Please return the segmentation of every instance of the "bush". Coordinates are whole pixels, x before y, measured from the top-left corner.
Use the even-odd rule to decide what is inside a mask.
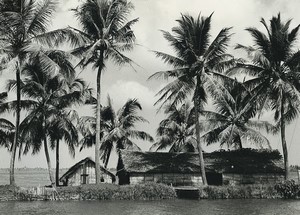
[[[281,182],[275,185],[275,189],[281,196],[282,197],[288,199],[292,199],[299,198],[300,196],[300,185],[295,183],[295,181],[293,180],[288,180]]]
[[[199,198],[202,199],[242,199],[273,198],[278,198],[279,196],[274,188],[274,186],[268,185],[253,185],[245,186],[241,185],[243,186],[204,186],[199,188]]]
[[[59,195],[64,199],[68,199],[72,196],[83,200],[114,200],[112,199],[121,200],[144,200],[167,199],[171,199],[176,198],[175,190],[171,187],[163,184],[151,183],[145,183],[147,184],[133,185],[128,185],[122,186],[110,184],[90,185],[86,185],[75,187],[62,187],[58,189]]]

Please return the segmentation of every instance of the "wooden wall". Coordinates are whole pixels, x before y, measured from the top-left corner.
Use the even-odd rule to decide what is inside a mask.
[[[276,183],[284,180],[284,175],[280,174],[273,173],[263,174],[240,174],[224,173],[223,176],[223,184],[226,185],[232,185],[251,184],[274,184]]]
[[[174,186],[198,186],[202,185],[202,178],[200,173],[189,174],[179,173],[130,173],[130,184],[140,184],[149,182],[162,183]]]
[[[95,184],[96,182],[95,170],[95,166],[93,163],[89,162],[87,162],[79,167],[73,174],[69,176],[68,181],[68,186],[78,186],[82,184],[83,184],[83,175],[86,174],[86,184]],[[111,176],[103,172],[102,171],[104,182],[102,183],[113,183]]]
[[[130,184],[140,184],[149,182],[162,183],[174,186],[202,186],[202,178],[200,173],[191,174],[169,173],[130,173]],[[284,180],[284,175],[280,174],[271,173],[267,174],[239,174],[225,173],[222,175],[223,185],[230,185],[263,184],[274,184],[283,180]]]

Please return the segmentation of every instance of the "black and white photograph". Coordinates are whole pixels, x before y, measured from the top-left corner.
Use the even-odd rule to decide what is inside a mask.
[[[300,215],[300,1],[294,0],[0,0],[0,215],[174,215]]]

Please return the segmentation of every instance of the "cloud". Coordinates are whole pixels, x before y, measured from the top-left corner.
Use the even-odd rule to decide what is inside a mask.
[[[133,81],[127,81],[119,80],[116,82],[109,88],[108,89],[106,94],[109,94],[114,103],[118,106],[122,106],[128,99],[132,98],[136,98],[141,104],[143,108],[147,108],[152,107],[155,101],[154,95],[155,97],[155,92],[151,90],[145,86],[137,82]]]

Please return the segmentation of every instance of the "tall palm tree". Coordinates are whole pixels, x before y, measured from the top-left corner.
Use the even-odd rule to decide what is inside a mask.
[[[242,45],[238,45],[237,48],[245,50],[249,55],[251,61],[250,63],[246,62],[238,64],[237,67],[229,72],[232,74],[239,72],[243,72],[253,77],[253,78],[245,83],[253,92],[261,109],[263,108],[272,109],[274,112],[274,118],[277,123],[277,125],[280,129],[285,168],[285,178],[287,179],[289,174],[288,153],[285,134],[285,125],[295,119],[298,114],[299,107],[300,75],[299,68],[300,64],[300,51],[295,50],[296,41],[300,25],[293,29],[289,29],[291,21],[283,22],[279,13],[270,20],[270,27],[262,17],[261,22],[265,28],[266,34],[255,28],[249,28],[245,29],[252,35],[254,42],[254,46],[247,47]]]
[[[220,87],[222,87],[214,77],[218,77],[227,78],[216,71],[221,71],[228,66],[231,66],[234,62],[231,55],[226,54],[226,50],[230,37],[230,28],[225,28],[221,30],[214,40],[210,43],[211,14],[208,18],[199,16],[195,18],[189,15],[182,15],[178,21],[178,26],[174,27],[171,33],[163,31],[164,37],[175,51],[175,56],[161,52],[156,51],[156,56],[160,58],[166,63],[173,66],[174,70],[158,72],[149,78],[171,78],[175,79],[159,91],[160,98],[157,102],[163,102],[162,106],[171,101],[174,106],[186,99],[192,94],[193,103],[195,108],[196,128],[197,149],[199,153],[199,159],[203,181],[204,184],[207,184],[205,172],[202,148],[200,141],[200,133],[199,112],[203,105],[207,100],[207,95],[208,91],[215,94],[221,91]]]
[[[40,44],[54,45],[58,38],[60,42],[64,37],[61,31],[47,32],[47,28],[50,23],[53,14],[56,8],[56,0],[43,0],[39,1],[29,0],[12,0],[10,6],[11,7],[6,6],[1,8],[0,15],[0,39],[1,67],[0,69],[13,70],[16,76],[16,90],[17,94],[16,109],[16,121],[15,125],[16,127],[14,141],[12,147],[10,166],[10,183],[11,185],[15,184],[14,173],[15,158],[18,139],[19,135],[20,113],[21,108],[20,105],[21,98],[20,89],[21,80],[20,75],[27,60],[32,56],[39,54],[43,62],[43,66],[53,70],[55,70],[56,66],[43,52]]]
[[[110,58],[115,64],[122,65],[126,63],[132,64],[132,61],[121,52],[125,51],[132,50],[135,38],[134,34],[131,28],[133,24],[139,20],[135,19],[128,21],[127,18],[134,7],[133,4],[124,0],[87,0],[80,6],[74,10],[76,16],[83,30],[71,29],[87,41],[84,44],[73,51],[73,54],[82,57],[82,59],[79,64],[84,67],[89,64],[92,64],[94,68],[98,70],[96,79],[97,85],[97,93],[96,130],[95,160],[96,166],[96,184],[100,183],[101,174],[100,169],[100,140],[101,124],[100,126],[101,118],[100,110],[101,104],[101,76],[105,68],[106,62]],[[71,41],[76,39],[71,37]]]
[[[218,143],[222,146],[232,147],[236,149],[241,149],[245,140],[262,148],[266,145],[270,149],[270,144],[268,139],[258,131],[255,129],[264,129],[268,132],[270,132],[274,129],[272,125],[265,121],[259,121],[251,119],[256,116],[256,107],[251,100],[251,93],[240,83],[236,81],[226,82],[224,87],[227,89],[231,96],[231,98],[217,98],[213,101],[216,111],[201,111],[201,114],[205,116],[204,122],[204,126],[207,130],[205,134],[201,137],[207,144]]]
[[[3,146],[9,150],[10,150],[13,142],[14,137],[15,127],[13,123],[8,120],[4,118],[0,118],[0,146]],[[0,94],[0,108],[1,106],[1,105],[5,100],[7,97],[7,93],[5,92],[1,93]]]
[[[145,140],[153,142],[153,138],[146,132],[135,129],[136,124],[139,123],[147,122],[147,120],[137,114],[137,110],[142,110],[140,103],[135,99],[130,99],[117,111],[115,111],[112,105],[110,98],[108,98],[108,105],[102,108],[101,114],[102,116],[102,132],[101,136],[102,140],[101,149],[102,153],[101,158],[106,168],[112,151],[114,147],[119,155],[120,149],[139,150],[141,149],[133,142],[133,139],[141,140]],[[82,117],[80,124],[80,129],[84,137],[80,143],[83,147],[87,147],[92,146],[95,142],[95,129],[96,119],[93,117]]]
[[[169,152],[195,152],[196,147],[195,128],[195,116],[194,109],[189,102],[185,103],[178,108],[174,106],[166,107],[165,112],[167,115],[166,119],[161,121],[157,130],[157,135],[158,141],[151,146],[150,150],[159,150],[169,148]]]
[[[39,152],[43,142],[48,167],[51,184],[54,186],[54,182],[48,148],[48,137],[55,138],[52,131],[54,126],[59,126],[63,125],[67,127],[68,131],[72,131],[71,136],[67,132],[63,132],[63,136],[67,143],[71,144],[77,141],[77,131],[68,118],[66,108],[70,107],[74,104],[80,104],[84,102],[84,96],[85,92],[77,91],[66,93],[68,90],[65,79],[74,76],[75,72],[70,62],[63,60],[65,57],[61,51],[48,51],[48,57],[50,58],[60,66],[56,75],[43,67],[43,63],[39,55],[32,59],[24,67],[23,73],[27,77],[22,81],[21,92],[25,97],[31,98],[33,104],[28,114],[21,124],[20,134],[22,138],[22,144],[20,144],[20,151],[27,153],[31,147],[34,154],[35,153]],[[10,84],[14,84],[12,81]]]

